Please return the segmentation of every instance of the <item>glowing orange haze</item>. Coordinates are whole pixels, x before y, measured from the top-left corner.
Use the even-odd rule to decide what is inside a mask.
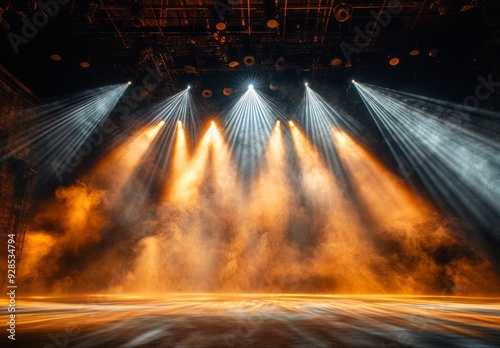
[[[289,128],[293,142],[293,150],[285,148],[285,128],[278,122],[269,139],[262,166],[249,184],[244,184],[232,161],[231,152],[216,124],[212,123],[191,156],[182,124],[177,124],[171,167],[154,204],[146,198],[147,184],[154,179],[136,173],[138,167],[146,166],[142,173],[155,173],[155,166],[146,160],[163,125],[153,126],[139,133],[113,151],[75,185],[57,189],[56,200],[37,213],[34,226],[54,225],[52,230],[34,229],[27,234],[24,277],[34,289],[52,291],[169,292],[326,292],[349,293],[439,293],[451,287],[459,294],[476,294],[496,291],[498,283],[485,256],[466,241],[442,219],[432,206],[410,191],[403,183],[346,133],[333,131],[333,142],[346,172],[352,192],[348,194],[338,178],[297,125],[290,123]]]

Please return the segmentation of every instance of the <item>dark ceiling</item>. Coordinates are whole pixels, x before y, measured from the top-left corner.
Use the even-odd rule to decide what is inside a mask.
[[[500,34],[500,0],[372,0],[309,0],[231,1],[226,5],[220,0],[177,0],[106,0],[96,1],[44,0],[48,7],[30,0],[12,1],[0,0],[2,23],[0,64],[4,65],[39,96],[48,97],[129,80],[141,85],[149,69],[163,69],[166,73],[158,93],[169,95],[191,83],[200,91],[208,86],[218,95],[224,87],[233,87],[251,77],[256,78],[267,87],[272,79],[282,83],[299,83],[306,80],[344,88],[352,77],[370,80],[395,81],[401,85],[420,83],[438,88],[444,80],[457,96],[467,94],[479,74],[498,73]],[[217,7],[227,22],[225,30],[217,31]],[[27,39],[22,27],[37,20],[39,24]],[[15,53],[12,43],[14,33],[25,40],[18,44],[19,53]],[[274,16],[279,24],[274,30],[266,26],[266,21]],[[243,65],[244,56],[255,57],[255,64],[250,67]],[[397,66],[389,66],[389,60],[396,57],[401,61]],[[334,58],[341,59],[339,66],[331,66]],[[408,54],[414,48],[420,51],[415,57]],[[80,62],[89,62],[91,67],[81,68]],[[56,53],[63,59],[55,61],[50,58]],[[229,67],[234,60],[239,66]]]

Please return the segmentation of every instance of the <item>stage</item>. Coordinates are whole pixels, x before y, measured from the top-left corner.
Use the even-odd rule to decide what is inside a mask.
[[[67,297],[27,297],[19,300],[16,315],[17,326],[16,346],[25,348],[36,347],[70,347],[74,348],[99,347],[315,347],[497,347],[500,340],[500,298],[429,296],[340,295],[242,294],[166,294],[161,297],[146,297],[130,295],[86,295]]]

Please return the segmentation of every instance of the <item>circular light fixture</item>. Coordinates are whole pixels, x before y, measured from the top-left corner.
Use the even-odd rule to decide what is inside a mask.
[[[230,96],[233,92],[234,91],[230,88],[227,88],[227,87],[223,89],[223,94],[226,96]]]
[[[353,78],[351,82],[354,83],[356,82]]]
[[[54,61],[61,61],[62,59],[62,57],[58,54],[52,54],[50,58]]]
[[[238,61],[233,61],[229,63],[229,67],[231,68],[234,68],[240,65]]]
[[[251,84],[247,87],[251,90],[255,89],[254,88],[253,84]]]
[[[353,7],[349,4],[342,2],[337,5],[334,10],[335,12],[335,19],[340,22],[344,22],[350,19],[352,15]]]
[[[415,50],[411,50],[409,53],[410,56],[416,56],[421,52],[417,49],[413,49]]]
[[[391,66],[395,66],[399,64],[400,62],[399,58],[394,58],[390,59],[389,63]]]
[[[307,87],[308,86],[308,82],[305,82],[305,86]]]
[[[243,58],[243,62],[245,65],[249,67],[254,65],[255,63],[255,57],[251,56],[252,55],[248,55]]]
[[[127,84],[130,85],[133,83],[130,81],[128,81]]]
[[[206,89],[202,91],[202,96],[205,98],[210,98],[212,95],[212,91],[210,89]]]
[[[90,67],[90,63],[85,61],[84,61],[80,63],[80,66],[83,68],[88,68]]]
[[[342,60],[339,58],[335,58],[331,60],[330,65],[334,67],[340,66],[342,64]]]
[[[218,22],[216,25],[216,29],[219,31],[221,31],[225,30],[227,26],[226,23],[222,22]]]
[[[438,56],[439,52],[439,50],[435,48],[436,49],[433,49],[428,53],[429,57],[436,58]]]
[[[276,29],[277,28],[279,24],[277,20],[273,19],[269,19],[271,20],[268,20],[266,24],[268,28],[272,29]]]
[[[192,87],[189,85],[188,84],[187,89],[190,89]]]
[[[282,56],[276,60],[276,61],[274,65],[277,70],[281,70],[285,68],[286,66],[286,62],[284,57]]]
[[[280,86],[279,83],[278,83],[275,81],[271,81],[269,86],[271,90],[274,90],[272,91],[278,90]]]

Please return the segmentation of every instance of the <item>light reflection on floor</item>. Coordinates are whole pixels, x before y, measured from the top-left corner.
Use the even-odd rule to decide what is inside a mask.
[[[160,299],[135,296],[89,295],[76,297],[29,297],[18,301],[16,346],[53,348],[60,347],[84,348],[91,347],[333,347],[500,347],[500,298],[379,296],[268,295],[170,294]]]

